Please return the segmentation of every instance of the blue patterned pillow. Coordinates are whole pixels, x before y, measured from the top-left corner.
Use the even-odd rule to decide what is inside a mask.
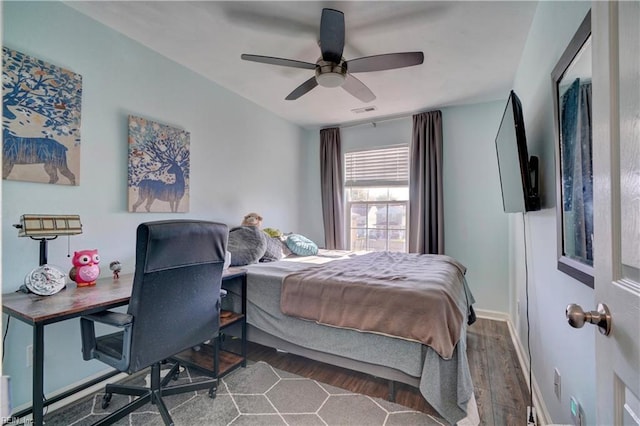
[[[318,246],[314,242],[307,238],[301,235],[297,234],[292,234],[287,237],[286,244],[291,251],[293,253],[300,256],[305,256],[316,255],[318,252]]]

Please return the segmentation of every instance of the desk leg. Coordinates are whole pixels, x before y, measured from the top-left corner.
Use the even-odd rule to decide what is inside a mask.
[[[32,395],[33,417],[34,424],[37,426],[43,426],[44,392],[44,325],[35,323],[33,331],[33,376]]]
[[[244,317],[242,321],[242,329],[241,352],[242,358],[243,358],[241,366],[246,368],[247,358],[247,301],[247,278],[246,273],[242,277],[242,313]]]

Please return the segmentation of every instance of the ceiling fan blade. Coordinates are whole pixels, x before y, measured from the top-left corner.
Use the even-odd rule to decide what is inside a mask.
[[[300,61],[288,59],[273,57],[256,55],[246,54],[242,54],[240,59],[256,62],[282,66],[298,68],[307,69],[312,69],[312,70],[316,68],[316,64]]]
[[[345,42],[345,33],[344,14],[340,11],[326,8],[322,10],[320,33],[320,46],[323,60],[329,62],[338,63],[341,61]]]
[[[315,76],[314,76],[303,83],[291,92],[285,99],[288,100],[295,100],[308,92],[314,88],[318,85]]]
[[[347,61],[347,71],[351,73],[378,71],[401,68],[422,64],[424,60],[424,56],[423,52],[405,52],[401,53],[392,53],[359,58]]]
[[[346,91],[363,102],[367,103],[372,101],[377,98],[370,89],[363,83],[355,77],[347,73],[345,81],[341,87]]]

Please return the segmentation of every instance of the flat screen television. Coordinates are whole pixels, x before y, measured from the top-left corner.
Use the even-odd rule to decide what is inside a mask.
[[[509,96],[498,132],[495,140],[497,153],[504,212],[523,212],[540,210],[540,198],[538,192],[538,160],[536,156],[528,157],[525,128],[521,102],[512,89]]]

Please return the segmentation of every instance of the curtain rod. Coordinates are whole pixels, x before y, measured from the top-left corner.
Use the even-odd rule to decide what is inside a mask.
[[[336,127],[341,129],[345,129],[351,127],[371,125],[375,128],[378,123],[383,123],[387,121],[399,120],[405,118],[410,118],[414,115],[413,113],[408,115],[401,115],[393,117],[380,118],[379,120],[374,120],[376,119],[365,121],[360,121],[356,123],[345,124],[341,124],[334,126],[323,127],[323,129],[330,129]]]
[[[406,115],[391,117],[383,118],[376,120],[375,119],[368,121],[359,122],[336,126],[342,129],[343,128],[347,128],[365,125],[371,125],[376,128],[377,123],[379,123],[407,118],[411,118],[413,114]]]
[[[395,116],[384,117],[377,120],[376,119],[365,121],[355,122],[347,124],[321,127],[320,130],[332,128],[340,128],[340,129],[353,127],[367,125],[371,125],[375,128],[378,123],[408,118],[412,118],[414,115],[432,111],[437,111],[441,109],[437,108],[431,110],[419,112],[415,112],[401,115]]]

